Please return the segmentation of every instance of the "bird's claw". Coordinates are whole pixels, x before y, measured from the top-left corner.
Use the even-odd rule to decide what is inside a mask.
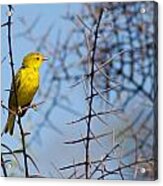
[[[18,115],[21,115],[23,111],[22,110],[21,106],[19,106],[18,109]]]

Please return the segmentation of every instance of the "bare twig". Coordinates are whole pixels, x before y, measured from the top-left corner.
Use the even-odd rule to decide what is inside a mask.
[[[106,154],[102,160],[98,160],[90,161],[90,164],[98,164],[97,166],[98,168],[101,164],[102,163],[105,161],[110,160],[108,159],[110,154],[117,148],[119,147],[119,144],[116,144],[118,145],[114,145],[116,146],[114,147]],[[60,170],[64,170],[74,168],[74,166],[78,167],[86,165],[85,164],[85,162],[79,162],[79,163],[68,165],[60,168]],[[97,171],[96,170],[92,172],[90,177],[94,175],[93,174]]]
[[[96,117],[102,115],[110,114],[114,113],[113,114],[118,112],[122,112],[122,109],[110,109],[112,110],[97,112],[99,113],[93,113],[89,115],[89,114],[82,117],[76,120],[72,121],[66,124],[68,124],[69,125],[78,123],[84,120],[89,119],[90,116],[91,118]],[[92,108],[92,112],[95,112],[93,110]]]
[[[85,137],[78,139],[75,140],[63,142],[66,144],[75,144],[80,143],[88,139]],[[106,136],[110,134],[112,134],[112,132],[108,133],[108,132],[103,134],[97,135],[94,137],[95,136],[90,137],[90,140],[94,140],[95,138],[98,139]]]

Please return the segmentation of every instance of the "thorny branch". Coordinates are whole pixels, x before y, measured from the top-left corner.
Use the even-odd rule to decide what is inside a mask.
[[[113,170],[108,170],[110,171],[104,170],[107,172],[98,178],[98,179],[102,179],[106,177],[107,176],[111,175],[112,174],[116,174],[118,172],[124,170],[122,169],[130,168],[137,165],[145,163],[148,163],[154,161],[154,159],[152,158],[148,159],[139,161],[135,161],[129,164],[121,166]]]
[[[12,46],[11,35],[12,35],[11,32],[11,21],[12,17],[11,15],[12,15],[12,7],[11,5],[7,6],[9,7],[9,11],[11,14],[8,18],[8,44],[9,48],[10,64],[12,72],[13,85],[14,89],[13,89],[15,96],[17,108],[17,112],[18,111],[19,103],[18,104],[17,89],[15,79],[14,65],[13,60]],[[28,166],[27,157],[28,159],[26,151],[25,137],[21,121],[21,118],[18,114],[18,122],[17,122],[19,127],[22,143],[23,152],[24,160],[25,176],[26,177],[30,176],[29,175]]]
[[[103,13],[103,9],[101,7],[100,11],[99,16],[97,23],[96,28],[94,35],[94,43],[93,45],[91,58],[90,60],[91,64],[91,68],[90,85],[90,95],[89,106],[88,115],[87,128],[87,132],[86,149],[85,159],[86,159],[85,165],[85,169],[86,179],[90,178],[89,177],[89,173],[90,159],[90,154],[89,156],[90,152],[89,153],[90,149],[90,137],[91,125],[92,115],[93,99],[94,91],[93,87],[94,81],[94,76],[95,60],[96,48],[97,43],[98,35],[100,24],[102,17]]]
[[[91,178],[103,162],[109,161],[110,160],[109,157],[112,152],[119,147],[119,144],[116,145],[104,156],[105,157],[101,159],[103,160],[98,160],[90,161],[90,164],[99,164],[95,167],[98,167],[91,173],[90,178]],[[78,162],[80,163],[73,164],[60,168],[60,170],[64,170],[69,169],[80,166],[84,166],[85,164],[85,162]]]
[[[14,65],[13,58],[12,45],[12,41],[11,39],[12,35],[11,31],[12,17],[12,11],[13,9],[11,5],[8,5],[8,25],[7,23],[8,31],[8,42],[9,52],[10,64],[12,75],[13,89],[13,93],[14,91],[15,97],[17,110],[18,112],[18,106],[19,106],[18,104],[17,89],[15,81],[15,76]],[[28,158],[26,151],[25,138],[25,136],[21,122],[21,118],[18,114],[18,122],[17,122],[19,127],[22,143],[22,145],[23,151],[22,151],[24,159],[24,165],[25,173],[25,177],[29,177],[28,164],[27,160]]]

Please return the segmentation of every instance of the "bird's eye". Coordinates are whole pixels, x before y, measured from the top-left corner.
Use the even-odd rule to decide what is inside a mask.
[[[39,60],[41,58],[38,57],[35,59]]]

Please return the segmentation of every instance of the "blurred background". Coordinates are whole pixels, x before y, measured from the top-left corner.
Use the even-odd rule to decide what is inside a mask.
[[[22,120],[24,130],[31,133],[26,138],[27,151],[32,157],[39,170],[29,161],[30,176],[37,175],[45,177],[64,178],[86,178],[85,166],[88,122],[90,100],[93,100],[91,111],[91,122],[89,154],[89,178],[100,179],[122,179],[153,180],[157,175],[157,141],[155,137],[157,133],[157,19],[157,5],[153,2],[143,2],[133,3],[107,3],[85,4],[55,4],[17,5],[13,6],[12,15],[13,22],[12,27],[12,39],[15,70],[20,67],[24,55],[32,51],[40,51],[49,57],[49,61],[42,66],[41,73],[41,79],[40,88],[33,102],[46,101],[35,110],[30,109]],[[12,79],[9,63],[7,35],[7,27],[1,27],[2,54],[1,58],[2,76],[2,100],[7,106],[8,92]],[[5,165],[9,176],[24,176],[22,154],[16,153],[17,160],[12,154],[3,156],[6,161]],[[21,140],[17,126],[14,136],[4,135],[1,142],[14,150],[21,148]],[[90,75],[92,64],[92,53],[95,53],[94,62],[93,95],[91,94]],[[8,7],[3,4],[1,14],[1,24],[6,23]],[[2,109],[2,130],[5,125],[8,112]],[[8,151],[2,145],[2,153]],[[95,37],[98,42],[95,44]]]

